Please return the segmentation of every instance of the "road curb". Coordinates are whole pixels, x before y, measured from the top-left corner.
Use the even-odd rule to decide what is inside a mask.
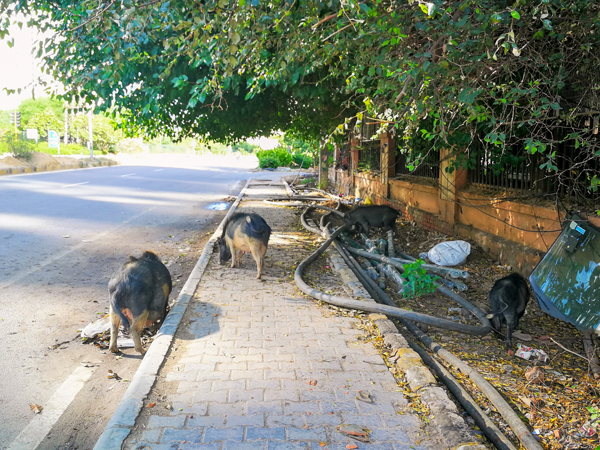
[[[105,429],[94,446],[94,450],[120,450],[125,440],[134,426],[145,399],[154,385],[158,372],[162,365],[173,340],[175,334],[190,301],[207,267],[217,239],[222,233],[224,223],[233,213],[243,198],[248,187],[253,178],[249,178],[247,182],[228,212],[205,246],[195,266],[183,287],[177,299],[145,355],[129,386]]]
[[[107,166],[118,165],[119,163],[115,161],[99,161],[96,163],[90,163],[88,162],[76,164],[52,164],[30,167],[19,167],[0,169],[0,176],[9,175],[25,174],[34,173],[54,171],[69,170]]]

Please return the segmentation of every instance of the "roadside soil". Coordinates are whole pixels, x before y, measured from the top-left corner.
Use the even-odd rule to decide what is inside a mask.
[[[513,347],[507,351],[503,335],[490,335],[478,337],[432,328],[426,331],[430,337],[477,370],[501,393],[546,449],[595,449],[600,443],[598,428],[588,408],[600,408],[600,380],[594,378],[585,359],[581,333],[569,324],[558,320],[541,311],[536,299],[532,296],[518,330],[525,336],[513,336]],[[467,285],[468,291],[458,293],[484,312],[490,312],[488,294],[495,281],[511,273],[512,267],[502,265],[474,242],[470,242],[471,252],[464,265],[455,267],[469,272],[468,279],[458,279]],[[403,308],[465,324],[478,325],[478,320],[470,313],[437,292],[414,298],[406,298],[396,292],[395,288],[388,285],[386,292]],[[425,230],[403,218],[398,218],[394,242],[396,247],[415,257],[442,241],[453,240],[451,236]],[[444,363],[476,400],[479,405],[519,449],[518,440],[495,408],[461,372]],[[515,356],[519,345],[542,350],[548,355],[548,360],[524,359]],[[544,375],[543,382],[535,384],[526,381],[525,372],[535,366],[541,367]],[[318,272],[329,273],[325,260],[320,260]],[[375,229],[371,234],[372,238],[387,238]],[[319,214],[313,214],[315,223],[319,223]],[[322,291],[328,283],[319,282]],[[410,339],[417,340],[401,327]],[[332,219],[332,226],[341,225]]]
[[[29,160],[23,160],[10,156],[0,157],[0,169],[20,167],[38,167],[56,164],[74,164],[78,165],[80,161],[89,161],[91,158],[85,158],[81,159],[70,156],[63,156],[51,155],[44,153],[33,152],[32,158]]]

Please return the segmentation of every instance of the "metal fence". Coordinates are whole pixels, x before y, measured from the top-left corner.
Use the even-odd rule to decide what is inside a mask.
[[[529,154],[522,148],[512,149],[510,156],[503,161],[494,160],[497,155],[486,149],[476,156],[475,167],[468,170],[468,181],[472,184],[500,190],[526,191],[537,195],[552,194],[584,200],[600,201],[600,192],[589,189],[591,177],[595,174],[600,174],[600,161],[596,158],[590,158],[590,152],[585,153],[570,143],[564,143],[556,147],[554,162],[559,171],[550,171],[541,167],[548,159],[544,153]]]
[[[395,169],[396,175],[398,175],[439,180],[439,163],[440,155],[439,150],[431,150],[419,160],[417,166],[412,171],[406,166],[410,156],[406,153],[397,152]]]
[[[349,143],[342,145],[339,150],[339,154],[335,162],[335,169],[348,170],[351,164],[351,151],[350,153],[351,148]]]
[[[374,140],[372,141],[364,141],[359,144],[358,150],[358,164],[356,169],[361,172],[367,172],[376,175],[381,174],[381,159],[380,140]]]

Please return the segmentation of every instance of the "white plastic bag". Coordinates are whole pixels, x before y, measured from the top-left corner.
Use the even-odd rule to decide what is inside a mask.
[[[425,254],[429,260],[435,264],[443,266],[453,266],[463,264],[470,253],[471,247],[469,243],[464,241],[459,240],[457,241],[451,241],[443,242],[434,246],[429,252]]]

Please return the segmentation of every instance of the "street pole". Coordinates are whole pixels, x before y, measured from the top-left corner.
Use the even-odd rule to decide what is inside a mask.
[[[68,113],[68,106],[65,101],[64,108],[64,121],[65,125],[64,140],[64,144],[67,145],[68,143],[68,130],[69,126],[68,121],[69,118]]]
[[[13,114],[14,129],[15,137],[15,142],[17,139],[18,132],[17,121],[17,112],[15,109],[12,114]]]
[[[93,129],[92,125],[93,105],[92,107],[88,113],[88,129],[89,137],[88,142],[90,153],[90,158],[94,159],[93,158]]]

